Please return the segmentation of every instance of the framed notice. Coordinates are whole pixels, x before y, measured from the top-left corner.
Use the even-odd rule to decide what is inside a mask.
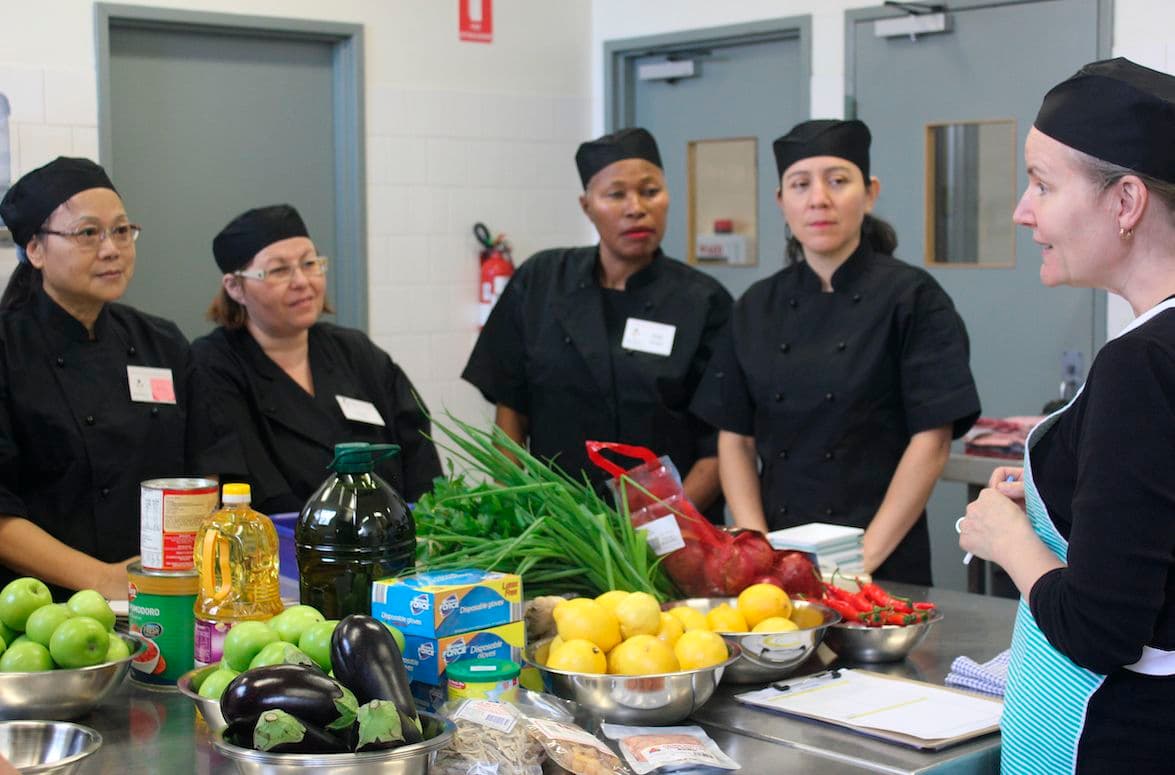
[[[687,155],[688,177],[688,263],[751,268],[757,264],[757,224],[758,202],[757,179],[757,137],[689,141]]]

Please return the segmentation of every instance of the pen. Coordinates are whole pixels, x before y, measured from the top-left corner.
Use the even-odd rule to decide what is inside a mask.
[[[787,691],[816,682],[820,682],[820,679],[831,680],[841,678],[841,673],[839,669],[832,669],[805,676],[794,682],[789,683],[779,682],[771,684],[771,687],[781,692]]]
[[[973,553],[967,552],[963,559],[963,564],[968,566],[973,558]],[[1005,478],[1005,483],[1011,483],[1016,481],[1015,476],[1010,474]],[[956,529],[957,533],[961,533],[961,522],[963,518],[961,517],[956,523]]]

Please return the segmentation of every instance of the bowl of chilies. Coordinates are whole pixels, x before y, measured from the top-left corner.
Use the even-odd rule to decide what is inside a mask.
[[[921,643],[933,626],[944,617],[931,602],[914,601],[891,595],[877,583],[860,583],[856,592],[826,582],[823,603],[841,615],[843,621],[830,627],[824,638],[825,644],[846,662],[868,663],[889,662],[902,660]]]

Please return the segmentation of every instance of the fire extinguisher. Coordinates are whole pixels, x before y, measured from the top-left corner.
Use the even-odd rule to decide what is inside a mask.
[[[488,228],[483,223],[477,222],[473,228],[474,235],[482,247],[480,255],[479,312],[479,327],[484,326],[490,312],[514,273],[514,267],[509,244],[502,233],[492,239]]]

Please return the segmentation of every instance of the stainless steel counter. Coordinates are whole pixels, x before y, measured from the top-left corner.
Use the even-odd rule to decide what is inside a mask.
[[[999,737],[995,735],[937,753],[925,753],[885,743],[825,725],[747,708],[730,696],[756,687],[723,687],[694,717],[741,766],[740,775],[788,773],[818,773],[831,775],[871,772],[896,773],[998,773]],[[96,711],[77,721],[95,728],[104,736],[105,744],[81,771],[87,775],[135,773],[183,775],[187,773],[230,774],[236,769],[211,749],[207,732],[191,703],[175,691],[149,689],[130,681]],[[984,662],[1008,646],[1015,606],[1013,601],[971,594],[891,584],[893,591],[935,601],[946,615],[906,661],[869,668],[934,683],[942,684],[954,658],[963,654]],[[829,649],[822,647],[800,672],[814,672],[839,663]]]

